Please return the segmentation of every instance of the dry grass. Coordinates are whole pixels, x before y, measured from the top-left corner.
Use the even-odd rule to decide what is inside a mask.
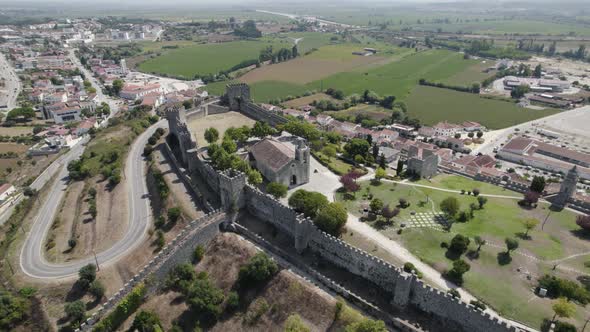
[[[188,120],[188,128],[197,140],[198,146],[207,146],[208,144],[204,138],[204,133],[207,128],[214,127],[219,131],[219,139],[221,140],[226,130],[231,127],[240,127],[244,125],[251,127],[254,125],[255,121],[237,112],[229,112],[227,113],[209,115],[203,118],[194,118]]]
[[[0,127],[0,135],[5,136],[16,136],[32,134],[33,130],[33,127],[20,127],[16,126],[14,127]]]
[[[282,270],[261,289],[256,290],[252,289],[241,295],[240,301],[241,305],[236,313],[229,316],[225,315],[208,331],[282,331],[287,317],[294,313],[298,314],[311,331],[324,331],[331,330],[336,312],[336,299],[287,270]],[[213,282],[227,294],[233,288],[238,276],[239,268],[249,260],[257,251],[253,244],[236,235],[228,233],[221,233],[208,245],[204,258],[196,267],[196,271],[206,271]],[[186,317],[187,307],[178,297],[179,293],[167,292],[150,297],[140,310],[152,310],[160,317],[165,331],[170,329],[174,320],[181,316]],[[244,321],[244,317],[254,310],[255,306],[263,301],[268,302],[268,310],[255,321],[249,324]],[[133,320],[131,316],[120,330],[128,329]]]
[[[260,81],[284,81],[292,83],[305,84],[341,72],[349,71],[376,63],[380,63],[384,61],[384,57],[356,57],[342,61],[330,59],[314,58],[308,56],[299,58],[285,62],[262,67],[249,72],[239,79],[246,83],[254,83]]]

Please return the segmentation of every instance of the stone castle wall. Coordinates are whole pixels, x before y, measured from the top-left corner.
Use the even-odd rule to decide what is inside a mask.
[[[231,212],[244,208],[258,218],[275,226],[293,238],[295,248],[300,252],[307,249],[312,251],[328,261],[376,285],[391,296],[393,305],[400,307],[412,306],[430,314],[444,322],[448,321],[453,330],[476,331],[515,331],[515,329],[497,321],[477,310],[472,306],[454,299],[439,291],[425,285],[414,276],[386,262],[319,230],[310,219],[307,219],[279,201],[246,183],[246,176],[238,172],[217,172],[205,161],[201,160],[194,149],[186,152],[188,156],[189,169],[193,170],[204,179],[219,197],[224,209]],[[244,100],[236,97],[234,105],[243,105]],[[234,97],[245,90],[240,84],[238,91],[233,92]],[[185,130],[182,125],[171,125],[170,128]],[[169,117],[173,121],[178,121],[179,117]]]

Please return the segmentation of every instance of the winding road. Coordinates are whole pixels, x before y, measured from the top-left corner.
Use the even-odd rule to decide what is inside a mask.
[[[48,197],[39,210],[22,248],[20,259],[21,270],[30,277],[44,279],[61,279],[76,276],[81,267],[94,261],[93,257],[66,263],[49,263],[44,256],[44,247],[45,239],[57,212],[57,208],[63,198],[69,181],[67,168],[65,166],[68,162],[77,158],[81,155],[84,149],[83,145],[76,145],[67,155],[62,162],[64,166],[60,170],[57,181],[50,189]],[[125,165],[125,179],[128,183],[129,218],[129,226],[123,238],[117,242],[110,248],[96,255],[100,266],[107,265],[116,261],[121,257],[135,249],[144,239],[153,219],[150,213],[148,192],[145,177],[145,169],[143,153],[143,148],[149,138],[157,128],[165,128],[167,124],[165,120],[161,120],[149,128],[135,140],[128,155]]]

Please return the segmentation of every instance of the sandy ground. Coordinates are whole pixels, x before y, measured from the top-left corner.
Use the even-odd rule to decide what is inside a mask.
[[[204,146],[208,145],[204,138],[204,133],[207,128],[214,127],[219,131],[219,140],[220,142],[226,130],[231,127],[240,127],[244,125],[252,127],[256,121],[245,116],[237,112],[229,112],[227,113],[209,115],[203,118],[193,118],[187,120],[189,129],[196,139],[199,146]]]

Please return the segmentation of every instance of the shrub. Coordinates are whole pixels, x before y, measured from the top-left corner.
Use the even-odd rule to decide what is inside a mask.
[[[79,281],[87,281],[88,285],[93,282],[96,278],[96,266],[93,264],[89,264],[87,265],[86,265],[81,268],[80,269],[78,273],[79,277]]]
[[[470,304],[483,311],[485,311],[487,308],[487,306],[482,302],[478,300],[472,300],[471,299]]]
[[[172,268],[165,280],[164,283],[165,288],[180,292],[185,289],[187,285],[194,281],[197,277],[193,266],[190,264],[184,263],[186,264],[179,264]]]
[[[201,320],[208,324],[215,320],[222,312],[221,308],[224,298],[223,291],[215,286],[209,279],[207,275],[205,274],[199,276],[189,287],[184,293],[187,303],[191,309],[200,314]]]
[[[144,284],[138,284],[127,296],[120,301],[111,313],[100,321],[94,327],[94,332],[100,332],[115,331],[142,303],[146,292],[146,288]]]
[[[287,319],[284,326],[284,332],[309,332],[310,330],[304,323],[301,319],[301,317],[297,314],[291,314]]]
[[[226,310],[231,311],[233,311],[238,308],[239,304],[239,297],[238,293],[234,292],[230,292],[227,297],[226,306]]]
[[[461,298],[461,295],[458,290],[453,288],[454,289],[449,289],[447,292],[447,293],[456,298]]]
[[[408,273],[410,273],[414,272],[418,277],[418,278],[422,278],[423,276],[422,272],[415,267],[413,263],[409,262],[406,262],[403,267],[403,270]]]
[[[77,242],[75,238],[72,238],[68,240],[68,245],[70,248],[74,248],[76,246]]]
[[[265,253],[259,252],[250,259],[248,263],[240,268],[238,279],[240,286],[242,286],[260,283],[269,280],[272,276],[278,272],[278,267],[276,263],[269,257]]]
[[[133,321],[132,325],[130,329],[132,331],[151,332],[162,331],[161,321],[155,312],[141,310],[135,317]]]
[[[104,295],[105,291],[105,288],[100,281],[96,280],[91,283],[89,288],[88,290],[90,294],[94,296],[96,300],[100,300]]]
[[[193,263],[197,263],[201,261],[205,253],[205,250],[203,246],[201,245],[199,245],[194,249],[193,254]]]
[[[287,186],[280,183],[274,182],[272,182],[267,185],[267,192],[274,197],[278,199],[286,196],[288,190]]]
[[[590,302],[590,292],[586,288],[575,282],[567,279],[560,278],[546,274],[539,279],[539,287],[547,290],[547,295],[552,298],[564,297],[568,299],[576,301],[584,305]]]
[[[177,222],[181,215],[181,211],[179,207],[173,207],[169,209],[168,209],[167,213],[168,219],[171,223],[173,223]]]

